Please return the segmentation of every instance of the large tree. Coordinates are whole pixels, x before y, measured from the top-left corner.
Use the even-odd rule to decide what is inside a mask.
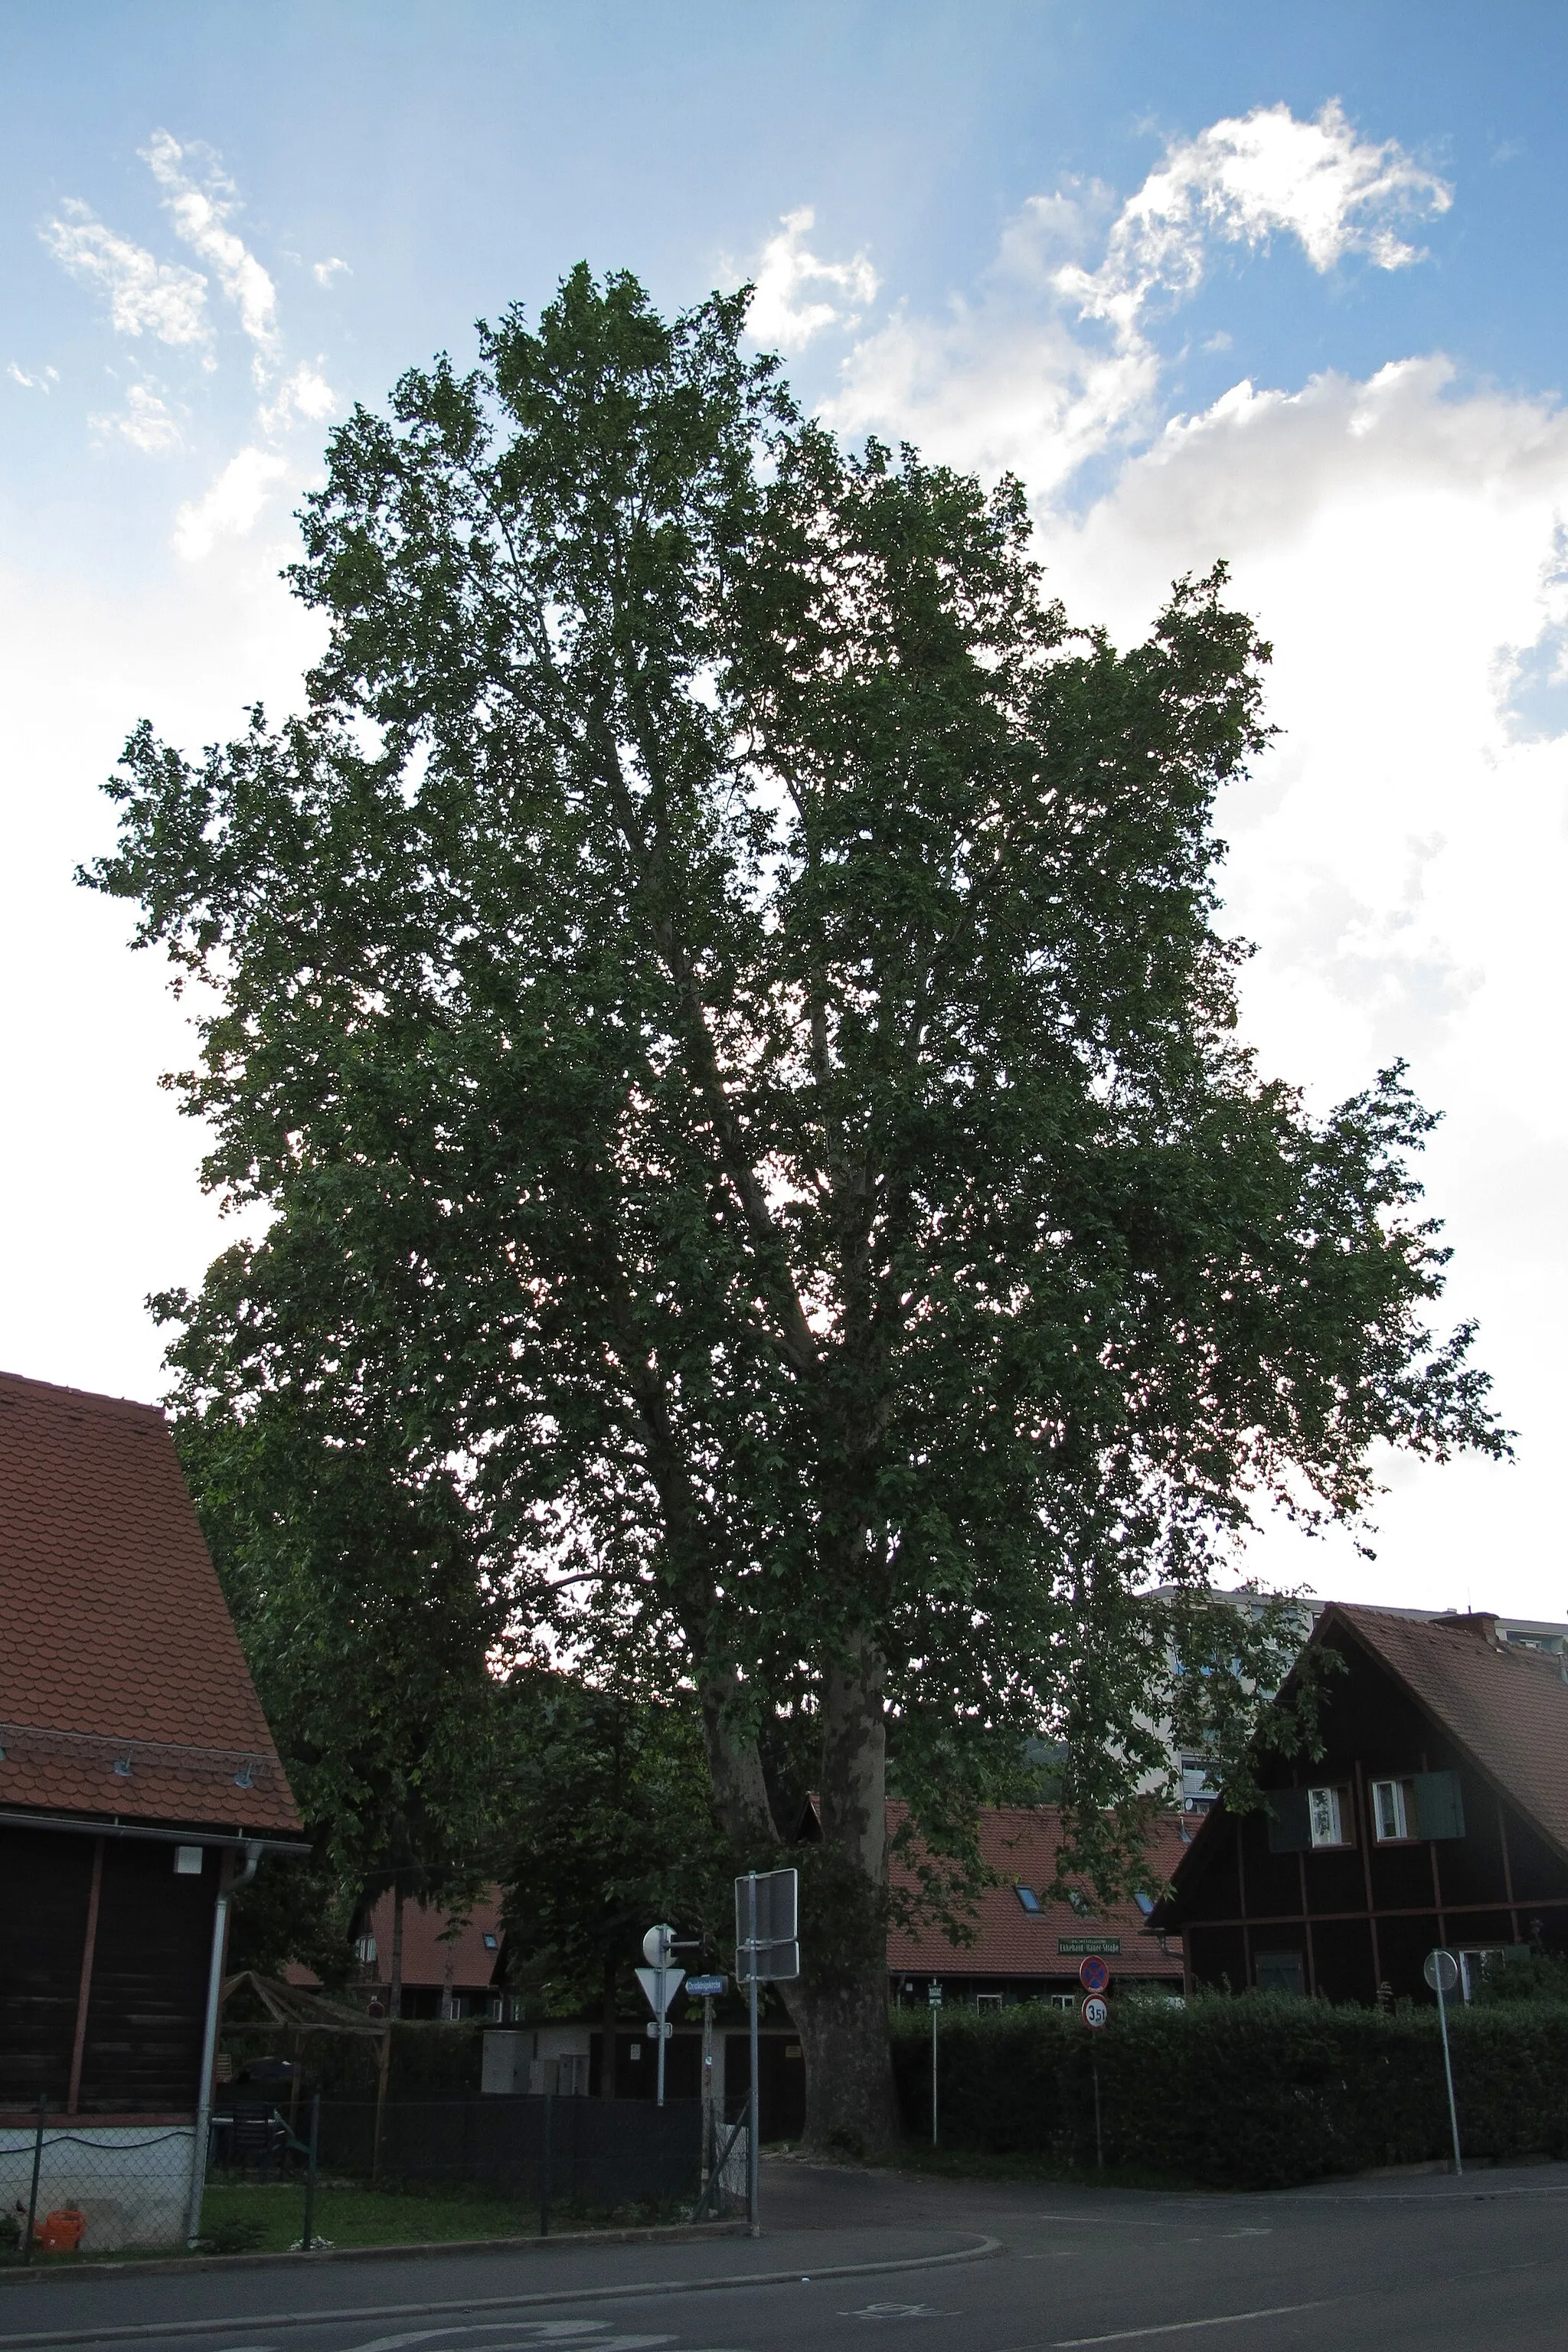
[[[476,1577],[564,1642],[644,1649],[696,1690],[719,1812],[741,1860],[776,1858],[791,1829],[767,1757],[807,1742],[824,1839],[811,1853],[805,1975],[788,1995],[807,2053],[809,2137],[883,2141],[895,2127],[883,2022],[887,1728],[915,1816],[952,1814],[969,1732],[1029,1728],[1065,1740],[1064,1791],[1095,1869],[1114,1870],[1170,1705],[1157,1580],[1199,1594],[1215,1555],[1270,1502],[1318,1522],[1363,1510],[1379,1447],[1498,1446],[1463,1332],[1428,1333],[1443,1256],[1408,1169],[1427,1121],[1393,1072],[1323,1118],[1259,1073],[1235,1034],[1236,949],[1216,931],[1215,797],[1262,745],[1258,638],[1211,577],[1180,584],[1147,642],[1121,653],[1044,595],[1023,497],[872,446],[855,455],[798,415],[771,360],[745,356],[743,295],[664,321],[632,278],[576,269],[534,328],[509,312],[465,374],[442,358],[334,433],[292,583],[331,631],[302,714],[189,761],[141,728],[116,780],[121,844],[89,878],[142,906],[139,931],[213,990],[184,1096],[213,1134],[208,1181],[275,1214],[187,1310],[198,1346],[186,1410],[241,1413],[282,1385],[304,1391],[340,1447],[405,1425],[413,1458],[461,1489]],[[1180,1699],[1238,1684],[1228,1636]]]

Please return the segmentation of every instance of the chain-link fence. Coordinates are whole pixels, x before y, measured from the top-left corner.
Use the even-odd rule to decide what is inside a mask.
[[[41,2108],[30,2127],[0,2128],[0,2261],[23,2263],[131,2252],[304,2250],[329,2243],[411,2243],[550,2233],[553,2230],[730,2217],[745,2202],[745,2141],[698,2101],[599,2100],[582,2095],[510,2095],[380,2102],[317,2092],[280,2101],[268,2085],[237,2085],[215,2111],[199,2200],[192,2208],[193,2126],[153,2128],[54,2118]]]

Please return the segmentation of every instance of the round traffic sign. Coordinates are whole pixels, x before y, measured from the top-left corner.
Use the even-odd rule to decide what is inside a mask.
[[[1089,1993],[1097,1994],[1104,1992],[1109,1984],[1110,1973],[1107,1962],[1100,1956],[1089,1956],[1081,1961],[1079,1970],[1080,1983]]]
[[[1090,1993],[1084,1998],[1081,2006],[1082,2021],[1086,2026],[1095,2029],[1103,2028],[1108,2022],[1110,2011],[1107,2000],[1100,1993]]]
[[[1459,1973],[1458,1964],[1453,1955],[1446,1949],[1439,1948],[1429,1952],[1424,1963],[1423,1973],[1427,1985],[1435,1990],[1439,1990],[1446,1996],[1453,1992],[1458,1985]]]

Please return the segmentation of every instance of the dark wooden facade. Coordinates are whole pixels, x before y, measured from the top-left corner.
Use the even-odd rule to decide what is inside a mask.
[[[0,2112],[30,2113],[44,2097],[56,2116],[188,2117],[195,2113],[216,1899],[227,1856],[205,1847],[200,1873],[177,1874],[175,1842],[0,1825]]]
[[[1155,1914],[1155,1924],[1181,1931],[1190,1988],[1296,1990],[1363,2004],[1391,1996],[1429,2000],[1422,1963],[1436,1945],[1473,1956],[1535,1942],[1549,1950],[1568,1951],[1568,1858],[1541,1826],[1531,1802],[1486,1769],[1432,1706],[1331,1614],[1321,1633],[1344,1663],[1329,1685],[1321,1759],[1260,1775],[1272,1796],[1264,1811],[1209,1813],[1176,1874],[1174,1895]],[[1310,1790],[1334,1791],[1341,1843],[1313,1843]],[[1373,1790],[1380,1781],[1401,1788],[1401,1836],[1374,1820]]]

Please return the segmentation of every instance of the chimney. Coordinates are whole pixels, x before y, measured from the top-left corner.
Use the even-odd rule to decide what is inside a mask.
[[[1498,1613],[1491,1612],[1446,1612],[1435,1622],[1473,1633],[1496,1649],[1503,1646],[1498,1633]]]

